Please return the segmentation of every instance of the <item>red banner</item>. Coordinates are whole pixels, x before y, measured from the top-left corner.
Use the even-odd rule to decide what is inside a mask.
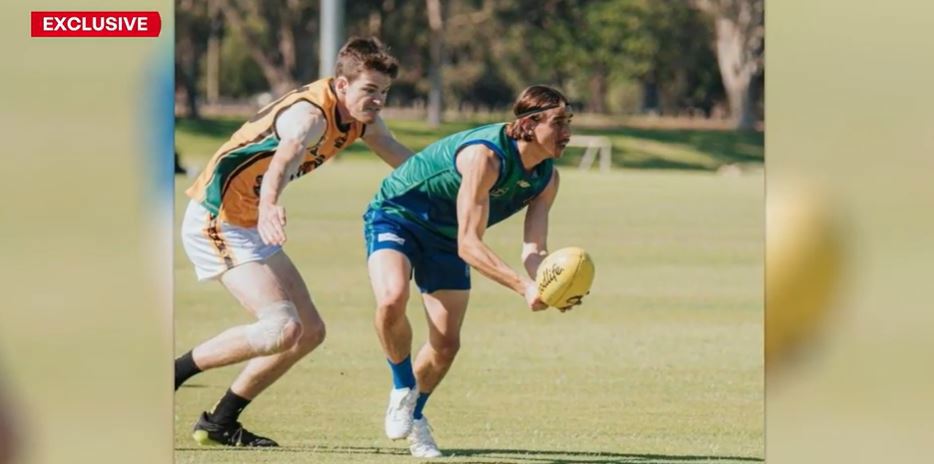
[[[154,11],[140,12],[114,11],[35,11],[31,13],[31,37],[158,37],[161,31],[161,18],[159,13]]]

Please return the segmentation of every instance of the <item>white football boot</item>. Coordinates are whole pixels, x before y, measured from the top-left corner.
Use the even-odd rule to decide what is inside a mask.
[[[388,438],[395,440],[406,438],[411,433],[413,426],[413,413],[418,396],[418,388],[403,388],[401,389],[393,389],[390,394],[389,403],[385,417],[385,432]]]
[[[411,455],[418,458],[433,458],[440,457],[443,455],[438,448],[436,443],[433,438],[431,432],[431,428],[426,417],[423,416],[421,419],[414,419],[412,425],[412,429],[411,433],[408,437]]]

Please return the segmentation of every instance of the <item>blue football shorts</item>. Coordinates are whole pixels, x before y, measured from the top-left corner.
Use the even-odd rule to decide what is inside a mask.
[[[378,209],[369,209],[364,216],[364,232],[367,250],[367,258],[377,250],[388,249],[399,251],[407,257],[412,265],[415,281],[422,293],[432,293],[438,290],[470,290],[470,268],[458,254],[457,242],[429,231],[417,224],[400,217],[388,214]]]

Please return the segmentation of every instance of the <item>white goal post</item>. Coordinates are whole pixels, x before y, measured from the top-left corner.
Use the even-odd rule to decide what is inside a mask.
[[[599,167],[601,171],[606,172],[610,171],[611,167],[611,161],[612,145],[609,138],[605,136],[579,135],[572,136],[567,146],[572,147],[586,148],[579,165],[579,170],[589,170],[592,166],[599,154]]]

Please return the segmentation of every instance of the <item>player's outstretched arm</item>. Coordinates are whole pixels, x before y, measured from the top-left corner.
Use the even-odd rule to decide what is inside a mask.
[[[260,193],[259,206],[258,230],[263,241],[268,244],[283,245],[287,239],[284,229],[286,222],[285,209],[277,203],[286,184],[285,178],[288,173],[295,173],[302,160],[306,142],[319,139],[326,129],[326,123],[319,109],[306,102],[300,102],[293,105],[276,118],[275,126],[280,141],[277,149],[263,177]]]
[[[377,117],[373,123],[367,125],[366,132],[362,138],[369,147],[388,164],[394,168],[398,167],[414,153],[396,140],[380,117]]]
[[[531,201],[527,209],[524,227],[524,240],[522,252],[523,263],[530,277],[535,280],[539,266],[548,254],[547,247],[548,223],[549,213],[557,194],[560,182],[558,170],[554,169],[552,178],[549,183],[541,193]],[[558,308],[562,313],[582,303],[579,301],[573,306]]]
[[[484,275],[514,291],[525,298],[529,307],[534,310],[546,309],[547,305],[540,301],[536,286],[532,280],[518,274],[491,250],[482,240],[487,225],[489,209],[489,192],[498,178],[500,161],[491,150],[481,145],[476,145],[464,149],[457,157],[457,168],[463,176],[457,199],[458,229],[458,250],[461,258]]]
[[[558,171],[554,168],[552,177],[545,189],[529,203],[526,213],[524,225],[524,237],[522,251],[522,261],[529,276],[534,280],[539,266],[547,254],[548,219],[550,210],[557,194],[559,183]]]

